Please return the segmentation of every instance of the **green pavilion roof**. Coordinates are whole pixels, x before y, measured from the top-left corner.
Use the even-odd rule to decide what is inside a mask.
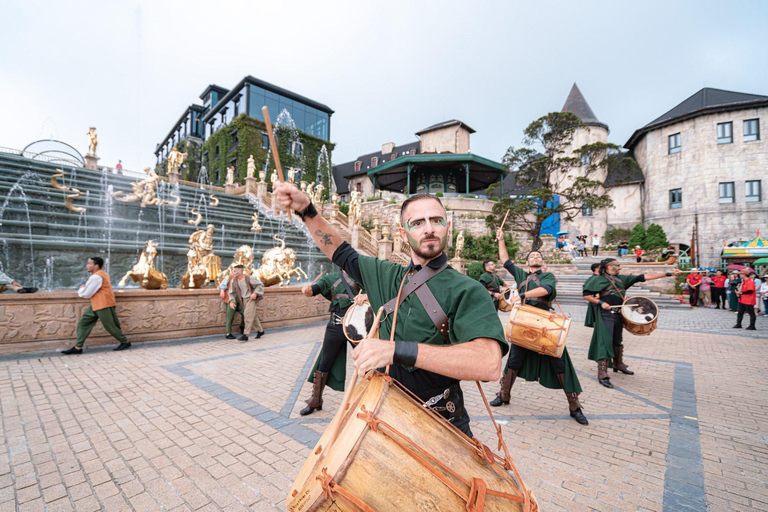
[[[443,154],[426,154],[404,155],[368,170],[366,174],[373,179],[377,188],[400,192],[404,191],[408,182],[408,173],[415,174],[438,171],[445,172],[455,172],[457,176],[462,178],[458,182],[464,184],[468,173],[469,192],[485,189],[491,184],[502,180],[507,168],[502,164],[470,153],[461,154],[445,153]]]

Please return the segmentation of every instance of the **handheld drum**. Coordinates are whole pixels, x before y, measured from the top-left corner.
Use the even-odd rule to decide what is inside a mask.
[[[620,309],[624,327],[633,334],[642,336],[649,335],[656,329],[658,318],[658,307],[654,301],[649,298],[640,296],[634,296],[626,299]]]
[[[502,288],[502,296],[499,300],[499,310],[503,312],[507,312],[511,311],[514,303],[518,301],[518,297],[519,295],[516,289],[510,287],[508,288]]]
[[[368,302],[361,305],[354,303],[347,310],[342,321],[342,326],[345,337],[354,345],[366,338],[373,328],[374,322],[374,311]]]
[[[570,318],[565,315],[559,315],[554,312],[541,309],[533,306],[516,303],[512,308],[505,332],[507,340],[513,344],[536,352],[545,355],[560,358],[563,353],[571,322]]]

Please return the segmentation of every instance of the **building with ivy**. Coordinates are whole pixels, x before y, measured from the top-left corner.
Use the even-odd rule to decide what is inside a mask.
[[[248,159],[252,154],[258,169],[274,169],[274,163],[269,155],[270,146],[261,108],[267,105],[271,120],[277,134],[277,142],[283,168],[292,167],[297,170],[298,179],[325,183],[326,190],[330,190],[330,158],[334,146],[331,142],[330,123],[334,111],[324,104],[247,75],[232,90],[210,84],[200,96],[203,105],[191,104],[155,150],[158,174],[164,174],[166,157],[174,146],[188,155],[182,170],[182,180],[199,181],[201,170],[205,170],[208,182],[217,185],[224,185],[227,168],[234,167],[235,179],[241,182],[246,175]]]

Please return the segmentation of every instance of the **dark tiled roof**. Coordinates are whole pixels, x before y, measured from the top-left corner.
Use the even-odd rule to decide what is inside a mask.
[[[642,170],[634,159],[631,152],[623,152],[609,156],[607,175],[605,182],[606,187],[611,187],[636,183],[643,183],[645,180]]]
[[[670,110],[641,128],[635,131],[624,147],[633,148],[645,134],[653,130],[701,115],[718,112],[732,111],[755,107],[768,105],[768,96],[742,93],[712,88],[703,88]]]
[[[219,93],[220,97],[222,97],[227,94],[229,90],[220,86],[214,84],[210,84],[203,92],[199,97],[202,100],[204,100],[206,95],[211,91],[215,91]]]
[[[574,83],[571,90],[561,111],[564,112],[570,112],[576,115],[586,124],[592,126],[599,126],[608,129],[608,126],[599,121],[584,97],[578,87],[576,83]]]
[[[415,148],[416,154],[420,154],[420,142],[416,141],[395,147],[392,153],[382,155],[381,150],[359,156],[355,160],[333,166],[333,172],[338,194],[343,194],[348,192],[348,177],[355,175],[365,175],[369,169],[371,158],[375,157],[379,157],[379,165],[392,159],[392,155],[400,156],[404,153],[406,153]],[[362,162],[360,170],[356,174],[354,170],[354,165],[357,160]]]
[[[424,133],[438,129],[450,126],[457,125],[461,125],[465,127],[470,133],[475,133],[476,131],[461,121],[453,119],[430,126],[415,133],[418,136]]]

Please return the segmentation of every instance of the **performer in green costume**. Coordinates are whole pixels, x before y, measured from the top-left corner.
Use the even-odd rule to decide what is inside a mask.
[[[484,273],[480,277],[478,281],[485,286],[493,300],[493,302],[497,310],[499,309],[499,302],[502,296],[501,287],[508,285],[499,276],[495,274],[495,263],[491,260],[487,260],[483,262]]]
[[[322,396],[323,390],[326,385],[338,391],[343,391],[346,374],[346,339],[343,329],[342,321],[348,309],[354,301],[360,304],[367,301],[367,296],[359,293],[360,288],[345,272],[325,275],[315,283],[311,285],[305,285],[302,289],[302,293],[309,297],[320,294],[331,302],[329,309],[331,314],[326,329],[321,351],[318,356],[308,381],[314,384],[312,395],[306,402],[307,406],[299,412],[302,416],[310,414],[316,410],[322,410],[323,401]]]
[[[588,425],[588,421],[584,415],[578,397],[582,390],[576,373],[566,347],[560,358],[543,355],[512,343],[504,375],[501,380],[501,387],[496,399],[489,403],[493,406],[509,404],[512,385],[518,376],[528,381],[538,381],[542,386],[552,389],[563,389],[567,398],[571,417],[583,425]],[[500,260],[504,262],[504,267],[515,279],[521,299],[525,304],[549,311],[556,296],[556,279],[554,274],[542,271],[543,257],[539,251],[531,251],[527,258],[528,272],[514,265],[509,257],[504,240],[503,231],[499,228],[496,235],[498,240]]]
[[[583,297],[590,303],[585,320],[586,327],[595,327],[587,357],[598,363],[598,381],[607,388],[614,388],[608,375],[608,368],[612,367],[614,372],[621,372],[628,375],[634,374],[623,361],[623,323],[619,307],[610,306],[620,306],[624,301],[627,289],[636,283],[668,277],[681,273],[677,268],[672,272],[636,275],[619,275],[620,265],[616,259],[610,258],[601,261],[598,275],[591,276],[583,285]]]

